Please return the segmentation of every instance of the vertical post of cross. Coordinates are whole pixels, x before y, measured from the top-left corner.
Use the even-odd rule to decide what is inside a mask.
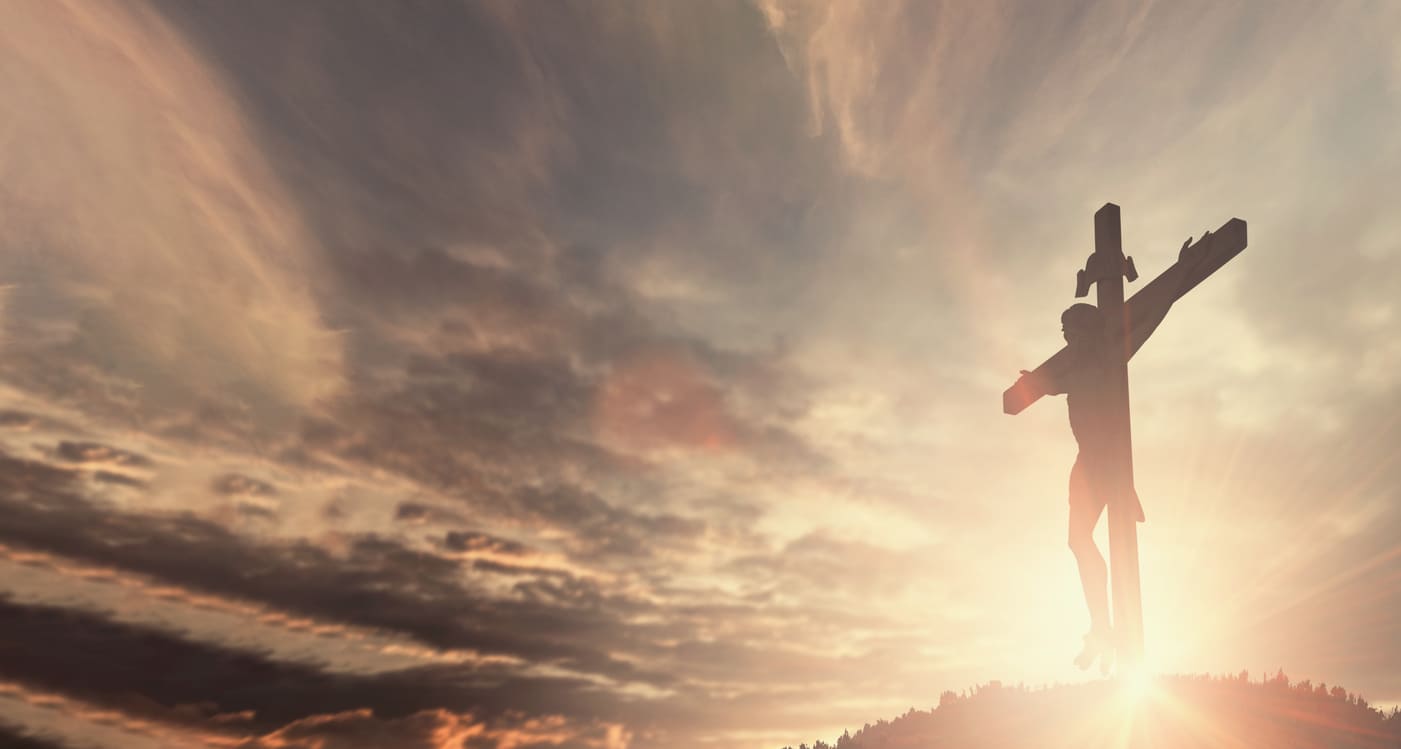
[[[1110,565],[1113,614],[1118,659],[1123,666],[1137,667],[1143,658],[1143,636],[1137,536],[1138,507],[1134,490],[1127,365],[1131,352],[1129,311],[1124,302],[1124,269],[1119,205],[1107,203],[1095,213],[1095,254],[1100,268],[1105,269],[1097,283],[1097,305],[1106,322],[1110,338],[1103,353],[1111,359],[1105,363],[1107,375],[1103,397],[1104,434],[1096,448],[1099,452],[1092,460],[1097,467],[1099,490],[1108,493]]]

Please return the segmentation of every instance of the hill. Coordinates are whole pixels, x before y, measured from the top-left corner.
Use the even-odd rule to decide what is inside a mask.
[[[1282,672],[1272,678],[1252,683],[1247,677],[1165,676],[1132,686],[1109,680],[1078,685],[1031,689],[1004,686],[994,682],[964,693],[945,692],[938,707],[928,711],[913,710],[892,721],[882,720],[829,744],[820,740],[807,749],[995,749],[1018,747],[1041,749],[1194,749],[1198,747],[1217,749],[1401,749],[1401,712],[1383,713],[1343,688],[1305,682],[1292,685]]]

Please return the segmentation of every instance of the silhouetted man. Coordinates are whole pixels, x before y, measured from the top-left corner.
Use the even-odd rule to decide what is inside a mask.
[[[1128,342],[1118,342],[1119,321],[1106,321],[1094,305],[1081,303],[1072,305],[1061,315],[1062,329],[1072,365],[1057,377],[1043,372],[1040,386],[1046,394],[1066,394],[1070,426],[1080,450],[1071,471],[1069,483],[1069,547],[1075,556],[1092,625],[1075,665],[1085,670],[1098,659],[1106,673],[1112,662],[1113,643],[1108,592],[1108,568],[1094,541],[1093,532],[1110,498],[1104,484],[1103,469],[1091,463],[1093,456],[1108,454],[1095,442],[1113,434],[1106,421],[1110,417],[1105,399],[1101,397],[1109,383],[1113,359],[1107,346],[1120,347],[1130,359],[1158,326],[1180,294],[1187,271],[1201,258],[1205,242],[1192,249],[1190,237],[1183,245],[1178,262],[1135,298]],[[1144,522],[1144,514],[1136,492],[1131,488],[1137,522]]]

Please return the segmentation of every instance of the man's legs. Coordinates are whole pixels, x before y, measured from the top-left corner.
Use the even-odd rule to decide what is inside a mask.
[[[1107,566],[1094,541],[1093,532],[1106,504],[1095,499],[1081,461],[1077,458],[1070,480],[1069,546],[1076,558],[1085,598],[1090,613],[1092,634],[1108,634],[1110,630],[1110,620],[1108,594],[1108,571]]]

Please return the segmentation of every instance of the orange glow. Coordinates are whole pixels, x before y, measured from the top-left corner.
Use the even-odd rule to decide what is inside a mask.
[[[632,449],[645,451],[675,447],[714,451],[731,447],[737,438],[734,421],[727,411],[721,391],[714,385],[694,358],[684,353],[654,351],[635,356],[616,365],[599,388],[595,406],[595,422],[598,433]]]

